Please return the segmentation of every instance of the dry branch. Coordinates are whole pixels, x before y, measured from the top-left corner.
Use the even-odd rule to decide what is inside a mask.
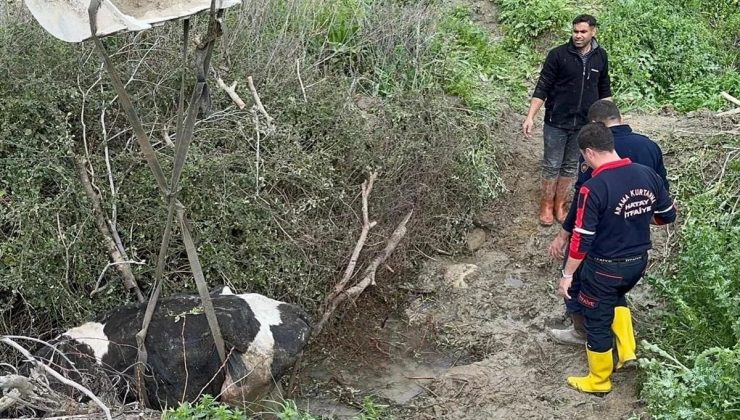
[[[44,363],[37,360],[24,348],[17,343],[6,336],[1,336],[0,341],[12,347],[18,351],[30,362],[44,370],[48,374],[58,381],[65,385],[72,387],[80,391],[93,401],[97,405],[101,408],[107,419],[112,420],[109,408],[91,391],[87,388],[76,382],[66,378]],[[23,394],[23,390],[30,390],[29,394],[33,392],[31,382],[25,383],[16,379],[15,383],[21,383],[21,388],[15,387],[18,391],[19,396]]]
[[[723,92],[720,93],[724,98],[740,107],[740,100],[736,98],[728,93],[723,91]]]
[[[730,102],[740,107],[740,99],[738,99],[726,92],[722,91],[720,95]],[[726,111],[715,114],[715,117],[724,117],[733,115],[740,114],[740,108],[737,108]]]
[[[300,70],[300,59],[296,59],[296,68],[298,80],[300,85],[304,101],[305,102],[307,102],[307,98],[305,88],[301,77]]]
[[[247,81],[248,79],[248,84],[254,100],[255,102],[255,106],[266,119],[267,120],[268,128],[272,128],[274,119],[269,115],[263,105],[255,87],[251,76],[248,76]]]
[[[175,145],[170,136],[168,131],[168,127],[166,126],[162,129],[162,133],[163,139],[166,145],[170,148],[174,149]]]
[[[236,88],[237,82],[235,81],[228,87],[223,80],[219,76],[216,80],[218,86],[227,93],[232,100],[240,109],[244,109],[246,105],[240,97],[236,92]]]
[[[339,305],[348,299],[355,300],[369,285],[375,285],[375,276],[377,270],[393,252],[407,231],[406,226],[412,215],[414,210],[409,211],[390,237],[384,250],[372,260],[365,270],[361,279],[351,287],[346,288],[353,275],[359,255],[365,243],[369,230],[376,225],[376,222],[370,222],[368,212],[368,198],[377,174],[372,172],[369,179],[362,184],[362,200],[363,228],[342,279],[337,284],[332,292],[327,297],[323,305],[323,313],[313,332],[312,337],[318,336]]]
[[[105,244],[117,268],[122,274],[125,288],[130,291],[134,291],[139,302],[143,303],[145,300],[139,288],[131,270],[131,266],[126,262],[127,258],[122,254],[113,238],[113,236],[106,221],[98,194],[94,191],[88,175],[84,158],[79,157],[75,160],[78,170],[79,176],[85,191],[92,204],[95,217],[96,224],[105,241]]]
[[[730,116],[738,114],[740,114],[740,108],[736,108],[731,110],[725,111],[715,114],[716,117],[723,117]]]
[[[369,178],[362,185],[362,205],[363,225],[360,236],[351,255],[350,260],[345,270],[343,278],[335,286],[334,290],[325,300],[325,307],[341,293],[343,292],[347,284],[352,277],[361,251],[366,241],[369,231],[378,223],[374,221],[370,222],[368,208],[368,198],[373,188],[377,173],[372,173]]]

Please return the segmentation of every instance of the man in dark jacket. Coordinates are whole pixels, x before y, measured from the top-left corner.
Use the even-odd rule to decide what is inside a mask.
[[[625,294],[640,280],[647,266],[647,252],[651,247],[650,224],[672,223],[676,218],[676,211],[663,180],[649,167],[631,162],[630,158],[621,158],[615,150],[612,132],[603,123],[595,122],[585,125],[577,136],[579,147],[586,163],[593,169],[592,177],[579,188],[575,223],[569,247],[569,254],[559,282],[558,294],[568,300],[575,299],[581,307],[586,321],[589,374],[582,377],[567,377],[568,384],[580,391],[590,393],[607,393],[613,388],[610,379],[615,366],[613,360],[614,326],[619,308],[626,308]],[[575,275],[581,280],[581,290],[574,296],[569,291]],[[618,349],[620,337],[616,334]]]
[[[544,103],[546,111],[544,121],[544,154],[542,168],[542,186],[539,216],[540,223],[547,226],[553,224],[553,215],[560,223],[565,219],[569,204],[568,197],[577,171],[578,149],[576,138],[579,129],[587,123],[587,110],[598,99],[611,98],[607,53],[598,43],[595,38],[597,22],[592,15],[580,15],[573,20],[572,35],[569,42],[553,49],[548,53],[530,103],[529,111],[522,126],[525,137],[530,138],[535,116]]]
[[[646,166],[652,169],[659,175],[666,190],[670,189],[660,147],[646,136],[633,132],[630,126],[624,123],[617,107],[612,101],[598,100],[589,108],[588,120],[603,123],[609,128],[613,136],[615,151],[621,157]],[[631,314],[627,306],[618,306],[616,310],[614,330],[619,356],[618,368],[628,365],[635,359],[635,342],[632,330]],[[586,341],[586,334],[581,306],[576,300],[565,300],[566,311],[574,324],[568,329],[551,329],[547,332],[553,339],[562,344],[584,345]],[[549,246],[549,254],[556,259],[563,259],[563,251],[572,233],[576,218],[577,200],[576,196],[559,233]],[[579,173],[575,188],[576,191],[592,177],[592,170],[581,157],[579,161]],[[577,296],[581,287],[580,280],[576,274],[568,292],[572,296]]]

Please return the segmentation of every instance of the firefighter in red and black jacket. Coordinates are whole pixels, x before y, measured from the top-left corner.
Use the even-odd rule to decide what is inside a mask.
[[[611,100],[598,100],[589,108],[588,119],[592,122],[601,122],[611,129],[614,139],[614,146],[618,156],[629,158],[632,162],[644,165],[654,170],[661,178],[668,191],[669,185],[666,169],[663,162],[663,154],[658,144],[647,137],[632,131],[629,125],[624,124],[618,108]],[[583,184],[592,177],[592,171],[581,157],[579,164],[579,172],[572,204],[560,231],[549,247],[549,253],[553,258],[562,259],[564,250],[573,230],[575,222],[578,196],[577,192]],[[583,346],[586,341],[586,335],[581,305],[575,299],[565,301],[566,313],[572,318],[572,327],[564,329],[547,329],[548,335],[558,343]],[[614,332],[623,347],[619,349],[619,367],[633,366],[632,360],[636,361],[635,346],[629,344],[635,342],[631,325],[631,313],[626,307],[618,306],[615,310]],[[572,296],[576,296],[580,290],[580,279],[575,277],[568,292]]]
[[[673,201],[660,177],[650,168],[621,158],[615,151],[612,131],[602,123],[588,123],[578,134],[578,146],[585,161],[593,170],[592,177],[579,188],[575,224],[569,247],[569,255],[559,283],[558,294],[568,299],[576,299],[582,308],[586,323],[589,375],[582,377],[568,377],[567,381],[569,385],[583,392],[604,393],[612,389],[610,378],[614,367],[612,348],[614,340],[612,329],[616,307],[625,304],[624,296],[641,278],[647,266],[647,251],[651,248],[650,224],[672,223],[676,217]],[[568,290],[577,269],[582,288],[577,296],[570,296]]]

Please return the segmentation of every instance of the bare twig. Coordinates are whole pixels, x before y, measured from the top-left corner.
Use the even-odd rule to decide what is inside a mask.
[[[105,122],[105,108],[103,108],[100,115],[101,128],[103,137],[102,141],[104,145],[104,151],[109,183],[111,198],[112,215],[110,221],[112,231],[115,231],[117,217],[116,196],[116,190],[115,183],[113,178],[112,169],[110,161],[110,155],[108,145],[108,141],[107,130]]]
[[[307,102],[307,98],[305,88],[301,77],[300,70],[300,59],[296,59],[296,68],[298,80],[300,85],[304,101],[305,102]]]
[[[375,258],[365,271],[365,275],[361,281],[351,288],[346,291],[345,296],[353,298],[353,299],[363,292],[367,286],[376,284],[375,279],[375,275],[378,267],[390,256],[397,246],[400,241],[407,232],[406,225],[413,214],[413,210],[410,210],[390,237],[383,252]]]
[[[69,250],[71,245],[72,244],[68,245],[65,240],[65,236],[62,229],[61,222],[59,215],[59,213],[56,214],[59,238],[65,250],[65,269],[64,280],[67,281],[69,280],[70,259]]]
[[[369,231],[378,223],[375,221],[370,222],[368,210],[368,197],[372,191],[375,180],[378,174],[374,172],[370,176],[362,185],[362,208],[363,224],[360,236],[351,255],[350,260],[346,268],[342,279],[336,285],[333,292],[326,299],[327,303],[336,298],[336,296],[343,292],[347,284],[352,277],[361,251],[366,241]]]
[[[252,114],[253,122],[255,127],[256,139],[256,146],[255,169],[255,192],[256,196],[259,196],[260,184],[260,177],[259,173],[260,167],[260,143],[261,139],[260,130],[259,119],[256,110],[252,107]]]
[[[269,127],[273,127],[273,118],[268,114],[263,105],[255,87],[251,76],[248,76],[247,81],[248,79],[248,84],[257,108],[262,114],[266,119]]]
[[[26,349],[7,337],[3,336],[0,341],[12,347],[21,353],[26,359],[42,369],[61,383],[79,390],[92,400],[95,404],[99,406],[104,413],[107,419],[112,420],[109,408],[91,391],[87,388],[73,381],[66,378],[45,364],[34,358]]]
[[[147,261],[141,261],[125,260],[127,261],[112,262],[107,264],[102,271],[98,278],[93,291],[91,291],[89,296],[91,297],[95,294],[103,290],[107,286],[100,287],[101,282],[107,269],[112,266],[116,266],[122,264],[128,264],[145,265]]]
[[[222,79],[219,76],[216,80],[217,84],[221,89],[225,91],[232,100],[240,109],[244,109],[246,105],[240,97],[236,92],[237,81],[235,81],[229,86],[226,85]]]
[[[169,148],[175,148],[175,145],[172,140],[169,134],[168,128],[170,127],[166,126],[165,126],[162,131],[162,135],[165,143]]]
[[[185,331],[187,316],[182,316],[183,324],[181,330],[181,338],[182,346],[183,362],[185,374],[185,377],[183,391],[181,401],[185,401],[185,399],[187,392],[187,388],[189,377],[187,362],[187,356],[185,335]]]

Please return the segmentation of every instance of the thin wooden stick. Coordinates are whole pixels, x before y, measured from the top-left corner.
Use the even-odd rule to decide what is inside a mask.
[[[345,291],[344,290],[334,296],[332,300],[327,302],[326,307],[321,319],[317,324],[311,337],[318,337],[326,323],[340,304],[349,298],[353,300],[357,298],[368,286],[376,284],[375,277],[377,269],[391,254],[395,249],[400,241],[405,235],[407,231],[406,225],[413,214],[412,209],[399,224],[389,239],[384,250],[371,263],[365,270],[363,278],[356,284]]]
[[[273,125],[273,119],[267,112],[263,105],[255,87],[251,76],[248,76],[247,81],[248,79],[248,84],[257,108],[265,117],[270,127]]]
[[[376,226],[377,222],[375,221],[370,222],[368,211],[368,198],[372,190],[377,175],[374,171],[370,176],[362,185],[362,205],[363,225],[360,236],[356,244],[348,264],[345,270],[343,277],[335,287],[333,293],[328,296],[327,301],[331,301],[333,299],[344,290],[347,284],[353,275],[360,253],[366,241],[369,230]]]
[[[300,70],[300,59],[296,59],[296,68],[298,80],[300,85],[304,101],[305,102],[307,102],[307,98],[305,88],[301,77]]]

